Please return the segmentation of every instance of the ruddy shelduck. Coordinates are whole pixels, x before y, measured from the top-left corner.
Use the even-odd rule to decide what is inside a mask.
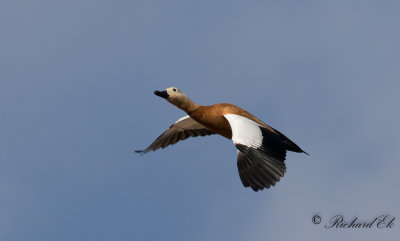
[[[255,191],[262,190],[276,184],[284,174],[286,170],[285,159],[286,155],[286,151],[290,151],[308,154],[292,141],[280,132],[264,123],[248,112],[234,105],[226,103],[217,104],[209,106],[201,106],[193,102],[181,91],[177,88],[171,87],[161,91],[155,91],[154,94],[165,99],[169,102],[189,114],[181,118],[172,125],[163,133],[147,148],[136,152],[144,154],[150,151],[154,151],[160,148],[164,148],[177,142],[191,137],[218,134],[228,139],[232,140],[237,149],[237,164],[241,181],[245,187],[250,187]]]

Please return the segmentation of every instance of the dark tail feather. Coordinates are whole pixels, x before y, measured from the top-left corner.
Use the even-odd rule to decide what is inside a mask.
[[[308,153],[303,150],[296,144],[284,135],[278,131],[277,131],[282,140],[285,145],[286,150],[287,150],[300,153],[304,153],[308,155],[309,155]]]
[[[283,140],[283,141],[285,144],[287,150],[295,152],[304,153],[308,155],[309,155],[308,153],[303,150],[297,145],[289,139],[285,139],[287,140]]]

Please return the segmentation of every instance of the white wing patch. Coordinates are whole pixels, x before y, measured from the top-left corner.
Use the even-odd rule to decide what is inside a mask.
[[[245,117],[239,115],[233,114],[227,114],[223,116],[228,120],[231,127],[232,133],[232,141],[236,144],[241,144],[250,147],[259,148],[262,144],[263,136],[259,124]]]
[[[181,121],[190,117],[191,116],[187,115],[177,120],[174,124],[175,124]]]

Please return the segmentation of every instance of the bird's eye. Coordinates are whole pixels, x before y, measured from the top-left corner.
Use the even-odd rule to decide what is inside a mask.
[[[176,89],[174,87],[173,91],[176,92]]]

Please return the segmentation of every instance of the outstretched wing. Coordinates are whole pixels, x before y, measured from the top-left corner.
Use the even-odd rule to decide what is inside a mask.
[[[245,187],[250,187],[255,191],[261,190],[275,185],[285,173],[286,167],[284,162],[286,155],[286,149],[284,143],[279,134],[274,132],[243,116],[232,114],[223,115],[229,121],[232,131],[232,140],[237,148],[238,152],[237,163],[240,177],[242,182]]]
[[[190,117],[186,116],[181,118],[176,122],[172,125],[163,133],[148,147],[144,150],[138,150],[134,152],[145,154],[150,151],[154,151],[160,148],[164,148],[170,145],[174,144],[180,140],[184,140],[190,137],[203,136],[215,134],[216,133],[207,128]]]

